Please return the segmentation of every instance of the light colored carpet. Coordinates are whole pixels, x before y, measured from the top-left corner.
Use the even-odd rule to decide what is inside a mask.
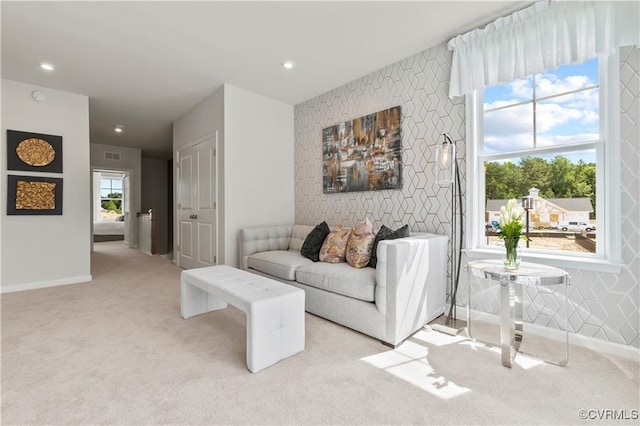
[[[378,341],[310,314],[306,318],[306,350],[254,375],[245,366],[245,316],[234,307],[184,320],[179,315],[179,269],[163,257],[146,255],[124,247],[121,242],[97,243],[92,264],[94,282],[1,295],[2,367],[1,376],[2,424],[491,424],[591,424],[599,421],[580,421],[580,409],[623,409],[629,411],[639,408],[639,364],[573,347],[567,367],[555,367],[520,355],[513,369],[502,368],[497,349],[425,329],[393,351]]]

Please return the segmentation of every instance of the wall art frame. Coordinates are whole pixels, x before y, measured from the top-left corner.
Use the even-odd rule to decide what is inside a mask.
[[[7,130],[7,166],[8,170],[54,173],[63,173],[63,140],[62,136],[12,130]]]
[[[402,147],[401,106],[396,106],[391,108],[322,129],[323,171],[323,193],[327,194],[334,193],[402,189]]]
[[[32,176],[7,175],[8,186],[7,195],[7,215],[63,215],[63,178]]]

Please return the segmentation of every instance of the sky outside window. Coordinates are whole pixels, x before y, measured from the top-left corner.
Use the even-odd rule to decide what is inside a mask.
[[[101,198],[105,198],[109,197],[109,194],[122,194],[122,179],[113,179],[101,178]]]
[[[492,154],[534,149],[554,146],[569,145],[575,143],[599,140],[599,117],[598,60],[595,58],[579,65],[567,65],[524,79],[501,85],[486,88],[484,92],[484,140],[485,154]],[[595,157],[590,151],[584,153],[585,157],[577,158],[576,153],[570,156],[572,161],[582,160],[588,163],[595,163]],[[534,119],[533,108],[534,84],[536,101],[535,110],[535,140],[534,137]]]

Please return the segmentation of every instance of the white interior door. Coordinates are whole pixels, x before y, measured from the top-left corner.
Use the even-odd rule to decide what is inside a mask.
[[[216,196],[215,139],[213,136],[201,142],[178,152],[178,202],[178,262],[179,266],[186,269],[216,265],[217,255],[216,251],[217,243]]]

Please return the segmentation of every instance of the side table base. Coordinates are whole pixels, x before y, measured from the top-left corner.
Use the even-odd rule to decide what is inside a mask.
[[[466,268],[468,281],[467,308],[467,315],[468,319],[467,334],[470,339],[494,347],[501,347],[501,361],[503,366],[510,368],[517,353],[522,354],[556,366],[564,366],[568,363],[569,351],[569,294],[568,289],[571,277],[564,271],[558,268],[527,262],[521,264],[521,269],[516,271],[506,271],[500,262],[492,260],[482,260],[468,263]],[[535,355],[520,350],[524,338],[523,327],[523,286],[546,287],[560,285],[564,287],[564,320],[565,348],[564,359],[558,362],[542,359]],[[472,276],[493,281],[499,283],[500,317],[500,344],[496,345],[474,338],[471,332],[471,289],[470,285]]]

